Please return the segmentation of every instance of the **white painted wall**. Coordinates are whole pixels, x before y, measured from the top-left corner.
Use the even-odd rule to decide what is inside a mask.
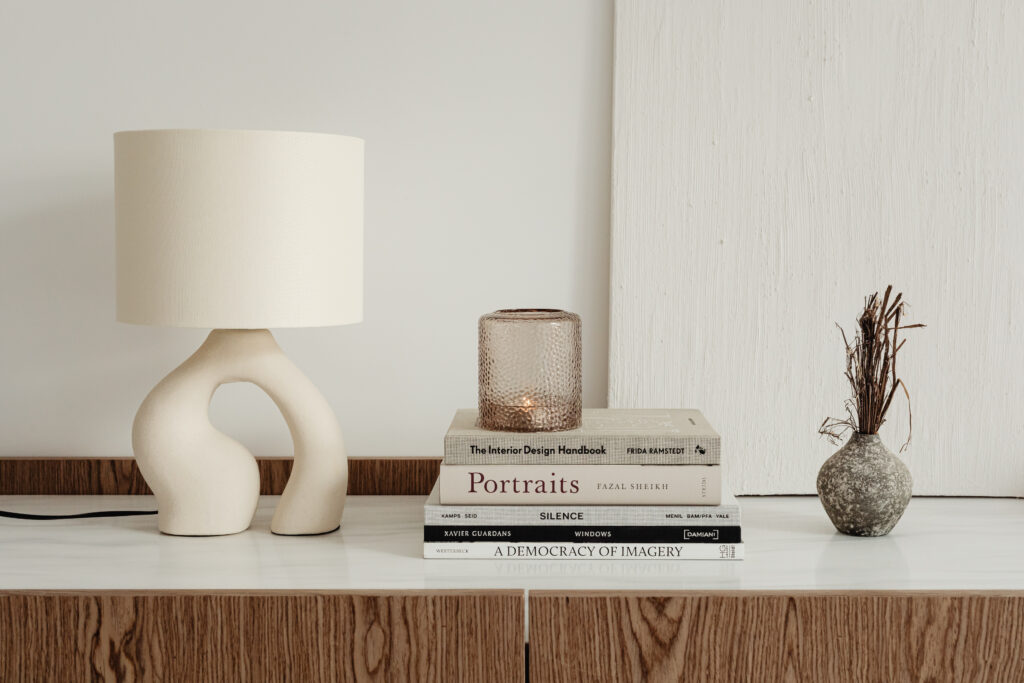
[[[130,454],[129,432],[135,410],[151,387],[201,343],[201,331],[136,327],[115,323],[112,193],[112,131],[123,129],[169,127],[277,128],[345,133],[366,139],[365,323],[351,327],[281,331],[277,337],[291,357],[317,382],[338,413],[352,455],[440,455],[443,434],[453,410],[476,403],[476,319],[495,308],[521,306],[564,307],[584,316],[586,404],[604,405],[606,390],[612,16],[610,0],[510,1],[452,0],[146,2],[119,0],[100,4],[65,1],[5,3],[0,7],[0,416],[0,455],[113,456]],[[268,399],[248,384],[222,388],[213,404],[213,420],[260,455],[291,453],[285,425]]]
[[[1024,390],[1024,96],[1024,4],[1009,2],[812,0],[738,1],[620,0],[616,6],[613,212],[609,405],[701,407],[723,435],[723,458],[737,493],[812,493],[818,467],[836,449],[815,435],[822,418],[843,410],[842,347],[833,321],[851,325],[864,295],[892,282],[906,293],[911,318],[930,327],[912,333],[899,369],[914,398],[914,442],[905,454],[918,494],[1024,495],[1023,420]],[[905,429],[882,431],[891,448],[900,446]],[[905,404],[900,402],[889,419],[905,422]]]

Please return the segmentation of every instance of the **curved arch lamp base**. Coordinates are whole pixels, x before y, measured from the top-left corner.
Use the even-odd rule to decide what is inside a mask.
[[[270,525],[273,533],[287,535],[325,534],[339,528],[347,490],[348,466],[340,428],[327,401],[313,384],[284,354],[268,330],[213,330],[199,349],[152,390],[142,404],[133,423],[132,446],[141,472],[157,499],[159,531],[175,535],[225,535],[243,531],[250,526],[258,501],[260,480],[256,460],[244,446],[212,426],[208,413],[213,394],[222,383],[249,381],[263,389],[280,409],[294,441],[294,466]]]

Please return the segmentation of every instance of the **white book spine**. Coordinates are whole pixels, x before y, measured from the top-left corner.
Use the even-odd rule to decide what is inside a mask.
[[[691,506],[603,505],[599,506],[539,505],[524,506],[502,505],[427,505],[424,510],[425,525],[440,526],[506,525],[527,526],[563,526],[569,524],[579,526],[738,526],[742,524],[738,505],[720,506]]]
[[[424,547],[424,559],[488,559],[543,560],[561,559],[574,560],[742,560],[744,555],[742,543],[717,544],[710,543],[694,544],[597,543],[567,543],[425,542]]]
[[[646,465],[567,465],[563,466],[483,465],[473,466],[441,465],[439,481],[441,505],[702,505],[715,506],[721,504],[721,466],[678,465],[674,466]]]
[[[450,464],[484,464],[498,462],[505,464],[600,464],[607,465],[630,464],[698,465],[720,464],[720,438],[716,436],[657,436],[612,434],[570,435],[563,433],[544,433],[520,434],[493,432],[479,436],[446,436],[444,443],[444,462]]]
[[[541,465],[592,464],[615,465],[625,464],[706,465],[720,464],[721,438],[700,411],[688,409],[604,409],[584,408],[580,428],[566,431],[523,433],[489,431],[480,427],[478,411],[470,409],[457,410],[444,439],[445,464],[480,465],[494,464]]]

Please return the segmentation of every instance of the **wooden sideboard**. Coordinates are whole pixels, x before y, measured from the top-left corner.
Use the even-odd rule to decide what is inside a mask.
[[[245,591],[24,591],[0,592],[0,681],[302,681],[317,682],[390,680],[415,681],[522,681],[525,673],[522,642],[524,606],[522,591],[441,592]]]
[[[730,683],[738,681],[1024,681],[1024,593],[867,591],[791,592],[734,591],[722,592],[586,592],[542,591],[530,593],[531,681],[601,681],[678,680]]]
[[[746,557],[744,562],[425,560],[420,556],[424,491],[414,488],[429,485],[436,460],[353,465],[353,489],[410,495],[352,495],[340,532],[320,537],[279,537],[268,532],[274,503],[272,496],[262,498],[252,529],[239,535],[212,538],[171,537],[158,534],[153,516],[34,522],[0,518],[0,682],[110,680],[273,680],[336,681],[1024,681],[1024,501],[1015,499],[929,499],[912,500],[905,519],[888,538],[856,539],[835,534],[814,497],[742,498]],[[140,490],[131,462],[41,463],[56,469],[42,475],[28,463],[0,462],[0,491],[11,493],[12,481],[37,493]],[[97,509],[147,509],[155,504],[145,495],[0,495],[0,509],[53,514]],[[269,481],[284,482],[286,464],[263,465]]]

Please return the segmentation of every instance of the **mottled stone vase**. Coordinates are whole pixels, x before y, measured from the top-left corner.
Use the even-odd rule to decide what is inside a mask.
[[[877,434],[855,433],[848,442],[823,464],[817,478],[817,488],[820,499],[836,529],[845,534],[859,536],[883,536],[890,532],[904,513],[912,494],[912,477],[906,465],[884,445]]]

